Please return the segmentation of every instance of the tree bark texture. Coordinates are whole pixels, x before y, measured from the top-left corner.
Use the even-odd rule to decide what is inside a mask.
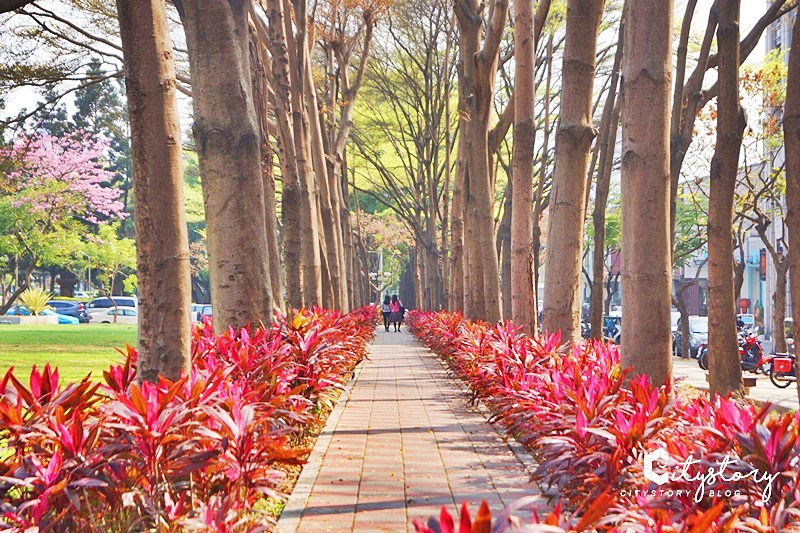
[[[305,3],[299,1],[293,4],[290,0],[282,0],[282,21],[286,45],[289,77],[289,89],[291,93],[291,123],[299,185],[299,197],[298,218],[300,233],[300,254],[302,259],[303,293],[303,306],[321,305],[323,300],[322,270],[323,266],[320,243],[325,237],[320,231],[319,197],[313,163],[309,112],[306,107],[305,90],[307,40]],[[298,24],[296,33],[292,25],[292,19]],[[268,7],[274,2],[268,1]]]
[[[743,395],[741,366],[738,351],[733,270],[733,209],[740,150],[745,121],[738,94],[739,83],[739,0],[719,0],[719,22],[717,32],[717,39],[719,51],[719,86],[716,147],[711,164],[708,227],[709,269],[708,273],[709,353],[709,373],[710,393],[724,396],[730,393]]]
[[[514,121],[512,163],[512,176],[513,188],[510,227],[510,294],[504,293],[503,298],[511,300],[511,315],[515,324],[522,327],[524,332],[531,334],[535,331],[536,312],[533,283],[533,223],[532,219],[533,181],[533,165],[535,132],[534,117],[536,44],[534,38],[534,19],[533,0],[514,0],[514,42],[515,60]]]
[[[540,275],[541,255],[541,237],[542,231],[540,219],[549,201],[545,194],[545,184],[547,180],[547,171],[549,159],[550,127],[550,108],[552,73],[553,55],[553,33],[550,33],[546,47],[545,63],[547,68],[544,93],[544,125],[539,176],[534,202],[532,247],[533,261],[534,307],[535,311],[534,316],[536,323],[534,330],[538,331],[540,293],[538,289]]]
[[[669,95],[671,84],[672,1],[630,0],[626,6],[625,45],[622,72],[622,152],[621,175],[622,211],[622,306],[625,311],[625,324],[622,330],[622,367],[634,367],[634,374],[646,374],[654,385],[672,384],[672,366],[670,316],[671,306],[671,272],[669,195]]]
[[[263,184],[258,123],[252,97],[249,54],[248,13],[250,1],[230,0],[208,3],[197,0],[183,0],[180,11],[189,50],[195,123],[193,129],[198,152],[203,187],[209,256],[209,270],[215,331],[222,332],[229,326],[240,326],[257,321],[271,321],[274,306],[269,273]]]
[[[452,200],[451,232],[450,279],[450,285],[448,305],[451,311],[461,310],[465,312],[464,275],[464,229],[463,225],[464,217],[464,182],[465,168],[462,145],[458,144]],[[463,118],[459,118],[459,131],[463,131]]]
[[[138,379],[156,382],[160,375],[175,381],[190,369],[190,318],[191,286],[187,227],[184,209],[182,144],[176,96],[176,73],[164,0],[117,0],[117,6],[123,50],[133,157],[133,175],[136,209],[138,290],[141,301],[138,330]]]
[[[251,13],[258,30],[266,34],[266,43],[272,58],[271,64],[265,63],[268,68],[275,106],[278,129],[278,156],[282,174],[282,196],[283,250],[286,288],[286,305],[290,308],[298,308],[304,305],[303,277],[304,265],[302,250],[303,233],[301,219],[301,185],[298,171],[294,130],[291,120],[293,107],[289,66],[288,44],[284,23],[285,14],[281,0],[266,0],[266,13],[269,24],[262,24],[257,14]]]
[[[513,291],[512,284],[512,269],[511,230],[513,187],[513,180],[509,171],[509,180],[504,195],[504,200],[503,215],[498,229],[497,242],[497,251],[500,263],[503,318],[509,320],[513,320],[512,295]]]
[[[800,24],[795,20],[792,36],[792,47],[790,51],[783,122],[786,165],[786,189],[788,242],[790,250],[800,250]],[[800,341],[800,253],[790,253],[788,257],[793,321],[793,337],[796,342]],[[797,375],[798,398],[800,398],[800,365],[796,365]]]
[[[592,123],[592,92],[596,69],[595,60],[597,33],[604,4],[603,0],[569,0],[567,4],[566,41],[563,62],[563,77],[560,124],[556,133],[555,171],[551,196],[547,245],[543,324],[545,331],[561,332],[563,341],[578,341],[580,337],[581,302],[580,297],[580,281],[587,183],[588,159],[595,133]]]
[[[269,134],[268,116],[269,102],[269,81],[266,70],[267,59],[265,50],[252,31],[250,46],[254,104],[258,118],[260,138],[260,147],[262,162],[262,167],[267,245],[269,261],[269,270],[272,293],[275,307],[279,309],[284,309],[283,293],[282,268],[280,257],[280,248],[278,240],[278,224],[276,206],[276,192],[273,161],[273,148]]]
[[[328,289],[323,291],[323,307],[344,310],[348,308],[347,295],[347,286],[345,276],[346,269],[344,259],[342,229],[340,206],[339,184],[329,179],[320,116],[309,56],[311,51],[307,49],[303,55],[306,59],[304,67],[304,88],[309,119],[312,158],[318,193],[320,214],[324,239],[324,246],[320,251],[321,256],[324,255],[328,269],[328,274],[323,281],[328,285]]]
[[[491,0],[485,32],[481,43],[483,21],[481,6],[474,0],[458,0],[454,6],[460,29],[461,57],[463,72],[462,80],[466,97],[468,119],[458,141],[465,145],[466,168],[467,172],[465,176],[466,221],[469,225],[465,233],[465,246],[469,247],[468,256],[471,270],[469,287],[472,318],[481,318],[493,324],[501,319],[499,272],[496,254],[486,253],[494,244],[493,180],[489,162],[490,158],[488,136],[490,115],[493,108],[494,84],[498,63],[498,53],[509,4],[504,0]]]
[[[775,262],[776,278],[776,287],[772,297],[773,301],[773,339],[774,337],[773,350],[774,353],[787,353],[785,329],[785,324],[787,297],[786,285],[787,287],[788,261],[783,257],[779,261]]]
[[[606,212],[610,187],[610,177],[613,165],[618,127],[621,110],[621,100],[618,96],[618,86],[624,43],[624,14],[618,33],[618,38],[608,95],[604,106],[599,140],[598,165],[592,220],[594,229],[592,287],[589,316],[591,327],[591,336],[596,339],[603,340],[603,298],[605,247],[605,234]]]
[[[604,135],[603,145],[599,158],[600,164],[595,193],[595,201],[592,216],[594,231],[593,245],[594,249],[593,264],[593,280],[590,307],[591,336],[596,339],[603,340],[603,309],[604,297],[603,293],[605,266],[605,234],[606,212],[610,187],[610,180],[613,164],[617,133],[621,110],[621,103],[619,98],[613,106],[609,121],[609,126]]]

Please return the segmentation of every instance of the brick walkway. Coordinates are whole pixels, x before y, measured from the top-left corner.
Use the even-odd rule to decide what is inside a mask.
[[[468,406],[465,396],[447,375],[441,363],[428,351],[418,346],[409,333],[386,333],[380,327],[371,350],[370,360],[365,362],[338,420],[333,415],[317,445],[322,464],[309,463],[304,474],[311,488],[308,497],[292,497],[278,526],[283,531],[413,531],[412,520],[438,514],[441,506],[446,504],[454,513],[464,499],[475,512],[481,499],[486,499],[495,513],[519,497],[536,493],[522,464],[480,413]]]

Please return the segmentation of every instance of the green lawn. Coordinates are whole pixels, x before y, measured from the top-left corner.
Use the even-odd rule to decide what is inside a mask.
[[[91,372],[95,379],[102,379],[102,373],[111,363],[121,361],[121,356],[115,348],[123,349],[126,343],[135,346],[137,339],[137,328],[133,325],[101,324],[59,325],[35,326],[0,325],[0,375],[4,375],[8,368],[13,366],[18,377],[25,383],[33,365],[41,368],[48,363],[59,368],[59,372],[62,382],[79,380]]]

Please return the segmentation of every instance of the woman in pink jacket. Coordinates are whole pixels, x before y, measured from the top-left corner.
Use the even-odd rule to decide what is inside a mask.
[[[390,316],[390,322],[395,326],[395,332],[400,332],[400,326],[402,322],[404,313],[404,308],[402,304],[397,295],[393,295],[390,304],[391,315]]]

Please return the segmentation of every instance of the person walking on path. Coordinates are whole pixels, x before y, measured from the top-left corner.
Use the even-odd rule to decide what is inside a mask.
[[[390,297],[387,293],[384,299],[380,306],[384,321],[385,329],[386,332],[389,332],[390,322],[391,312],[392,314]]]
[[[391,312],[390,321],[395,327],[395,332],[399,332],[401,323],[403,319],[404,309],[402,303],[396,294],[391,297],[390,308]]]

